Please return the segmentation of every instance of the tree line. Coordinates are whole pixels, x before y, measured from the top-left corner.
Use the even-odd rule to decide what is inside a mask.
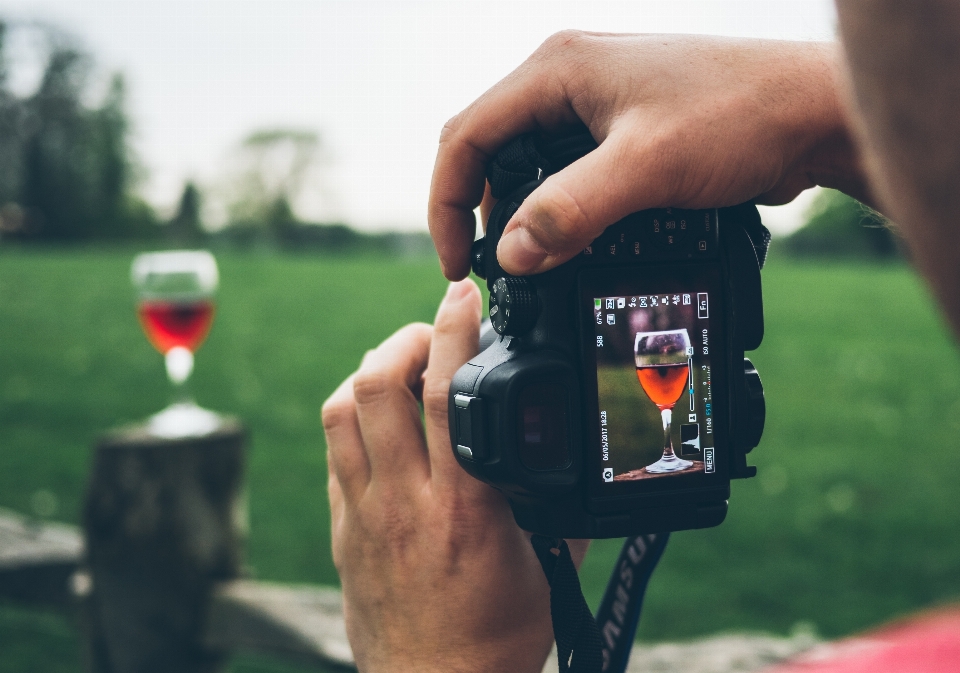
[[[319,136],[309,132],[279,129],[253,132],[241,144],[234,162],[243,170],[233,177],[227,226],[212,234],[203,224],[201,188],[190,182],[185,185],[174,217],[164,220],[137,194],[138,181],[144,172],[130,144],[131,123],[126,108],[126,85],[121,73],[112,74],[104,94],[93,105],[95,59],[74,38],[53,28],[12,24],[0,19],[0,241],[28,243],[140,240],[181,246],[224,245],[239,247],[263,246],[341,252],[370,250],[419,254],[433,250],[426,234],[364,234],[341,223],[302,223],[291,206],[318,154]],[[16,63],[10,52],[11,35],[18,29],[32,30],[39,37],[42,72],[34,89],[26,94],[14,92],[12,70]],[[277,171],[276,155],[292,150],[291,159]]]
[[[372,250],[416,254],[433,252],[427,234],[363,234],[342,223],[305,223],[296,216],[292,204],[305,188],[309,174],[323,168],[323,147],[317,134],[300,130],[274,129],[255,131],[242,141],[230,163],[240,168],[230,179],[227,226],[213,234],[204,227],[201,190],[194,183],[186,183],[175,216],[164,220],[137,194],[138,178],[144,173],[130,145],[131,124],[126,109],[126,88],[122,74],[113,74],[98,104],[90,104],[94,58],[73,39],[51,28],[39,28],[45,47],[42,74],[33,92],[18,95],[11,87],[10,24],[0,19],[0,240],[27,242],[77,242],[139,239],[188,246],[219,244],[241,247],[268,246],[299,250],[356,251]],[[783,241],[782,251],[793,256],[897,258],[902,246],[878,215],[842,194],[826,190],[812,208],[806,225]],[[323,193],[322,181],[310,187]]]

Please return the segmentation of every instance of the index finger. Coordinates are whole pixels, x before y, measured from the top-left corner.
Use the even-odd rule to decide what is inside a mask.
[[[558,75],[539,63],[543,59],[529,60],[489,90],[462,112],[447,123],[442,130],[431,185],[428,209],[428,222],[444,275],[451,280],[460,280],[469,273],[469,249],[474,239],[476,223],[473,211],[480,203],[484,194],[486,165],[501,147],[518,135],[538,128],[552,130],[578,121]]]
[[[448,425],[448,397],[452,378],[458,369],[477,353],[481,310],[481,297],[478,287],[470,279],[451,284],[437,314],[430,348],[429,361],[424,388],[423,404],[432,481],[434,485],[469,484],[474,481],[458,465],[453,455]]]

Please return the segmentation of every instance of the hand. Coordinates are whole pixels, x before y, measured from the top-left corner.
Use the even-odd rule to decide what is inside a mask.
[[[600,148],[546,180],[521,206],[506,228],[497,253],[502,267],[514,274],[540,273],[571,258],[608,226],[632,212],[653,207],[723,207],[755,198],[766,204],[784,203],[815,184],[840,188],[863,200],[868,198],[839,97],[840,59],[836,45],[687,36],[590,34],[570,31],[551,36],[528,60],[453,119],[443,129],[431,187],[428,222],[447,278],[462,279],[469,271],[468,253],[476,230],[472,211],[484,198],[484,166],[509,139],[533,130],[557,131],[581,119],[598,142]]]
[[[447,424],[447,396],[451,377],[477,350],[481,306],[480,293],[472,280],[452,284],[438,311],[434,327],[417,323],[403,328],[365,357],[358,372],[346,380],[324,405],[322,416],[327,440],[333,557],[342,582],[347,633],[360,671],[484,671],[540,671],[553,640],[549,608],[549,588],[527,535],[517,527],[504,496],[463,472],[452,455]],[[586,543],[570,544],[576,560],[582,560]],[[420,389],[425,423],[420,422]]]

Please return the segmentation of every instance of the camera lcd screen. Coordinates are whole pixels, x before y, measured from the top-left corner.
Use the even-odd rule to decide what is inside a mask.
[[[714,435],[713,398],[711,387],[711,294],[707,286],[660,293],[593,296],[599,436],[600,440],[599,480],[602,491],[615,484],[651,480],[664,480],[694,474],[709,474],[717,471]]]

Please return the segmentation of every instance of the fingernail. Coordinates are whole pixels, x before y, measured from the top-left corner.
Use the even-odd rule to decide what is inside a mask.
[[[547,253],[534,239],[524,227],[517,227],[504,234],[499,243],[497,250],[497,257],[502,267],[513,273],[522,274],[534,270],[540,266],[547,257]]]

